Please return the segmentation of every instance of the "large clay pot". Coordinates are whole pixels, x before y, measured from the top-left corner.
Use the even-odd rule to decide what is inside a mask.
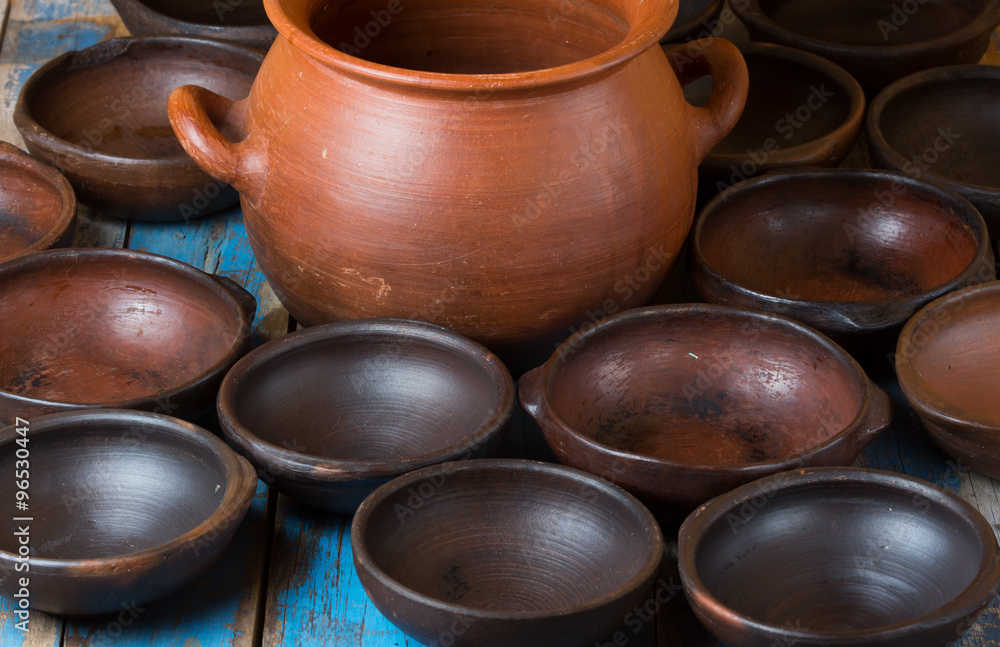
[[[174,91],[170,101],[170,120],[187,152],[208,172],[240,190],[250,242],[266,277],[293,316],[306,325],[363,317],[407,317],[441,323],[485,344],[499,354],[516,374],[545,360],[563,338],[595,319],[648,302],[673,264],[693,219],[698,163],[737,121],[746,98],[747,72],[739,52],[725,40],[693,41],[665,56],[658,44],[677,12],[676,0],[503,0],[499,3],[447,0],[265,0],[267,13],[279,32],[247,99],[235,104],[201,88],[187,85]],[[712,73],[716,90],[703,109],[685,103],[678,75],[687,80]]]

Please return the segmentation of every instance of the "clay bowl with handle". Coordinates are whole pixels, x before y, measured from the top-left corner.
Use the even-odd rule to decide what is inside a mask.
[[[314,327],[268,342],[243,358],[224,379],[218,398],[218,413],[228,442],[257,466],[262,479],[288,495],[310,505],[343,514],[353,514],[362,500],[380,485],[397,476],[432,464],[497,455],[512,414],[515,396],[512,378],[499,359],[485,348],[448,329],[421,322],[401,320],[360,320]]]
[[[884,352],[891,352],[900,328],[918,308],[950,290],[995,279],[994,258],[984,220],[974,207],[954,192],[907,177],[881,171],[809,169],[765,176],[745,182],[717,197],[704,208],[692,233],[690,271],[698,291],[706,301],[780,313],[807,324],[856,349],[883,347],[884,338],[892,338]]]
[[[139,251],[115,249],[71,249],[40,252],[0,264],[0,423],[11,424],[16,416],[30,418],[46,413],[83,408],[121,408],[151,410],[192,419],[212,414],[222,376],[248,350],[256,302],[251,295],[228,278],[209,275],[179,261]]]
[[[259,50],[214,40],[179,36],[159,36],[106,40],[89,48],[60,55],[34,72],[22,87],[14,112],[14,121],[32,155],[60,170],[72,184],[80,202],[118,216],[140,220],[161,221],[188,220],[209,214],[236,203],[235,189],[210,177],[186,154],[171,129],[167,111],[168,96],[176,86],[197,82],[226,96],[239,97],[246,95],[264,56]]]
[[[726,647],[769,647],[776,645],[840,647],[941,647],[956,643],[974,624],[976,615],[993,600],[1000,586],[1000,551],[992,527],[975,508],[954,494],[922,480],[900,474],[870,469],[809,468],[772,475],[720,496],[693,512],[680,528],[678,560],[685,593],[697,617]]]
[[[72,187],[60,173],[49,166],[33,159],[16,147],[6,142],[0,142],[0,262],[37,251],[70,246],[75,235],[77,219],[77,203]]]
[[[351,527],[351,541],[357,574],[368,596],[387,619],[423,645],[452,644],[458,647],[577,647],[602,643],[625,623],[627,617],[650,600],[664,553],[663,537],[654,517],[634,498],[616,486],[578,470],[552,464],[512,460],[475,460],[429,467],[403,476],[377,489],[360,507]]]
[[[957,291],[940,298],[919,311],[904,327],[896,351],[896,371],[903,393],[936,443],[958,461],[994,478],[1000,478],[1000,408],[998,368],[1000,357],[1000,282],[991,282]]]
[[[205,0],[110,0],[128,29],[133,36],[154,35],[185,35],[218,39],[266,49],[270,46],[277,34],[267,17],[262,0],[220,0],[209,2]]]
[[[572,337],[544,364],[520,378],[519,401],[538,424],[559,461],[616,482],[669,517],[688,512],[709,499],[749,481],[802,465],[849,465],[891,421],[891,406],[888,396],[870,381],[857,362],[824,335],[779,315],[706,304],[685,304],[637,309],[603,319]]]

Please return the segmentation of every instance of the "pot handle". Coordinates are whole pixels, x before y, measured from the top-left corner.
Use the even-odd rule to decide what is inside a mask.
[[[893,408],[891,400],[887,393],[869,380],[868,388],[872,396],[870,403],[860,424],[854,440],[854,456],[859,455],[863,449],[867,445],[883,432],[890,425],[893,414]]]
[[[538,422],[544,416],[543,412],[544,404],[543,399],[542,378],[544,370],[544,364],[531,370],[521,376],[518,381],[518,400],[525,411],[534,419]]]
[[[230,184],[242,194],[256,202],[261,196],[266,175],[266,165],[263,159],[263,146],[255,146],[250,138],[234,144],[223,134],[217,124],[224,128],[238,121],[239,105],[227,98],[199,86],[187,85],[176,89],[171,93],[168,104],[169,121],[183,148],[201,168],[214,177]]]
[[[254,296],[244,288],[228,277],[220,275],[208,275],[235,298],[246,316],[248,323],[252,323],[256,314],[257,302]]]
[[[697,158],[699,162],[727,135],[737,122],[745,105],[749,84],[747,67],[740,51],[731,42],[718,38],[707,38],[687,42],[665,53],[682,86],[706,75],[713,75],[713,91],[704,108],[688,105],[697,134]]]

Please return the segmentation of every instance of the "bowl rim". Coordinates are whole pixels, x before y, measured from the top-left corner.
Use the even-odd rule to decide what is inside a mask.
[[[749,477],[773,473],[777,469],[789,469],[801,466],[807,458],[824,450],[863,428],[865,422],[873,408],[877,387],[873,384],[857,361],[826,335],[806,325],[785,316],[756,310],[748,310],[726,305],[701,303],[651,306],[629,310],[603,319],[579,331],[562,344],[543,366],[540,379],[542,404],[548,419],[566,436],[594,451],[615,459],[663,468],[682,469],[689,474],[714,475],[735,473]],[[609,327],[626,327],[632,320],[660,316],[710,315],[714,313],[763,322],[773,327],[794,331],[798,335],[806,337],[838,358],[854,377],[860,394],[858,411],[850,423],[820,444],[782,459],[742,465],[719,465],[695,464],[629,452],[600,443],[569,424],[551,402],[550,395],[553,374],[562,364],[563,357],[572,357],[590,337],[603,333]]]
[[[679,531],[678,563],[685,592],[693,596],[713,613],[724,617],[727,622],[736,622],[754,632],[776,633],[801,641],[832,640],[832,644],[858,644],[857,639],[886,639],[911,633],[916,625],[932,622],[938,625],[961,622],[994,597],[1000,588],[1000,547],[990,525],[973,506],[960,497],[934,484],[905,474],[869,468],[843,467],[810,467],[775,474],[743,485],[700,506],[685,519]],[[797,630],[760,621],[731,609],[710,592],[697,572],[696,563],[699,539],[713,526],[742,505],[759,496],[776,497],[783,490],[820,487],[837,488],[847,483],[862,484],[911,493],[948,510],[965,520],[982,541],[983,551],[979,569],[972,581],[955,599],[930,612],[903,622],[864,630],[814,632]],[[836,642],[838,638],[850,639],[849,643]]]
[[[881,311],[891,313],[899,309],[906,309],[912,302],[932,299],[975,281],[977,273],[993,254],[986,223],[980,212],[966,198],[947,188],[888,170],[856,169],[789,168],[770,172],[736,184],[713,198],[701,211],[693,224],[690,239],[690,261],[706,274],[729,290],[767,303],[792,309],[820,305],[835,305],[842,308],[862,308],[877,305]],[[725,210],[729,202],[750,191],[774,191],[773,185],[795,184],[804,179],[856,182],[863,179],[884,183],[888,187],[898,182],[911,190],[934,194],[939,201],[949,207],[952,216],[963,218],[976,238],[977,248],[976,254],[959,274],[940,285],[922,292],[888,299],[846,301],[839,300],[800,299],[765,292],[745,286],[724,275],[706,260],[701,250],[704,223]],[[902,319],[881,328],[903,323]]]
[[[182,28],[204,30],[210,31],[216,37],[224,39],[227,35],[249,31],[255,31],[268,32],[274,29],[270,22],[241,25],[228,26],[221,24],[195,22],[166,14],[151,7],[142,0],[111,0],[112,4],[118,9],[118,5],[134,7],[138,10],[177,25]],[[235,3],[233,8],[237,7],[239,3]],[[194,34],[178,34],[182,35],[196,35]]]
[[[660,45],[675,44],[681,44],[692,36],[699,35],[695,33],[700,26],[705,26],[708,33],[705,37],[710,37],[711,31],[707,29],[706,23],[721,14],[726,0],[707,0],[704,8],[697,14],[685,22],[678,24],[675,19],[664,36],[660,40]]]
[[[126,400],[94,403],[85,403],[34,397],[12,393],[0,385],[0,399],[13,403],[20,403],[27,407],[43,407],[57,411],[97,409],[141,409],[157,402],[164,402],[207,384],[228,367],[250,341],[252,321],[235,296],[219,282],[216,278],[184,262],[165,256],[144,251],[120,248],[68,248],[41,251],[0,263],[0,280],[5,279],[6,274],[30,273],[46,267],[51,258],[56,262],[65,259],[93,258],[99,261],[127,260],[146,264],[160,269],[165,273],[172,273],[185,281],[194,281],[206,287],[230,305],[240,327],[234,331],[233,341],[224,354],[212,365],[197,375],[166,390]]]
[[[991,421],[966,410],[931,386],[916,369],[912,362],[914,351],[912,347],[913,337],[923,323],[933,316],[946,312],[954,313],[957,308],[960,312],[963,302],[991,297],[1000,301],[1000,279],[968,287],[946,294],[925,305],[906,323],[898,339],[895,355],[895,368],[901,389],[908,401],[919,414],[949,425],[975,429],[987,434],[995,434],[1000,428],[1000,421]]]
[[[873,100],[866,117],[867,134],[869,139],[886,164],[899,173],[903,173],[903,167],[911,163],[890,144],[882,126],[885,114],[894,102],[903,98],[908,94],[932,87],[971,81],[989,81],[1000,85],[1000,67],[987,65],[951,65],[922,70],[899,79],[886,86]],[[1000,195],[1000,182],[996,187],[959,180],[936,172],[932,169],[919,168],[919,175],[913,179],[926,177],[932,182],[958,192],[971,191],[992,195]]]
[[[320,325],[293,332],[266,343],[248,353],[236,363],[223,380],[217,399],[217,412],[226,438],[255,462],[279,479],[320,485],[390,477],[471,454],[506,428],[513,414],[515,391],[512,377],[499,358],[484,346],[448,328],[427,322],[393,318],[368,318]],[[339,459],[320,456],[277,445],[261,438],[239,419],[236,406],[239,390],[246,379],[272,362],[304,348],[352,338],[372,337],[397,338],[403,344],[419,341],[459,355],[475,363],[495,384],[499,393],[498,403],[490,416],[475,433],[456,444],[432,453],[399,460],[355,459]]]
[[[220,533],[227,528],[235,529],[244,517],[257,489],[257,476],[249,462],[232,450],[221,440],[202,428],[182,420],[161,414],[127,409],[90,409],[49,414],[29,419],[28,439],[35,438],[40,434],[55,434],[90,426],[107,429],[109,437],[124,426],[130,429],[141,426],[144,433],[165,435],[193,442],[207,450],[225,470],[227,479],[223,498],[210,516],[189,531],[168,541],[146,549],[109,557],[70,559],[30,557],[32,572],[39,570],[47,573],[59,570],[72,570],[75,577],[99,578],[106,575],[105,569],[147,571],[151,565],[150,560],[162,556],[163,560],[170,561],[194,549],[196,553],[204,538]],[[0,448],[15,441],[19,436],[16,430],[24,425],[13,424],[0,429]],[[17,554],[0,549],[0,563],[16,562]]]
[[[639,500],[622,488],[595,475],[569,466],[530,460],[494,458],[445,463],[430,466],[405,474],[379,487],[363,501],[354,517],[351,527],[351,543],[355,565],[358,570],[364,568],[381,583],[403,598],[442,612],[480,620],[529,621],[588,612],[601,607],[640,587],[659,573],[665,550],[662,531],[654,516]],[[372,557],[364,537],[367,523],[377,507],[396,492],[413,486],[416,482],[435,475],[448,477],[462,471],[508,471],[511,475],[546,474],[576,482],[582,487],[595,488],[619,503],[638,519],[645,529],[650,549],[638,572],[627,582],[614,591],[579,605],[557,607],[550,610],[527,612],[500,611],[474,608],[447,602],[429,596],[401,584],[382,569]]]
[[[256,48],[229,41],[184,34],[168,35],[131,36],[104,40],[85,48],[66,52],[50,60],[33,72],[23,84],[13,111],[13,122],[27,144],[44,147],[57,155],[89,162],[149,170],[156,169],[161,171],[200,170],[192,158],[183,150],[171,157],[139,158],[108,154],[75,143],[57,136],[39,123],[33,115],[30,100],[36,89],[52,74],[64,76],[63,67],[72,66],[78,57],[82,62],[81,67],[93,68],[127,55],[134,49],[142,51],[159,44],[170,43],[222,50],[257,63],[258,67],[263,63],[264,52]]]
[[[74,190],[64,175],[54,168],[32,157],[11,143],[0,141],[0,168],[15,167],[30,173],[38,182],[54,190],[61,200],[61,208],[60,213],[53,227],[48,230],[45,235],[25,248],[5,257],[0,256],[0,264],[21,256],[48,249],[69,233],[75,225],[77,216],[77,202]]]

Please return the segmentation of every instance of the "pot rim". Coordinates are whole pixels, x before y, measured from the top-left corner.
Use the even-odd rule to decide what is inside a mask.
[[[364,79],[423,89],[491,92],[536,88],[594,77],[629,61],[658,44],[673,22],[678,10],[678,0],[623,0],[634,4],[634,16],[624,16],[628,24],[628,34],[618,43],[598,54],[564,65],[521,72],[486,74],[463,74],[421,71],[384,65],[349,55],[324,42],[307,26],[315,7],[322,4],[323,0],[264,0],[266,13],[282,38],[314,60]],[[310,13],[291,17],[287,6],[294,2],[297,14]]]

